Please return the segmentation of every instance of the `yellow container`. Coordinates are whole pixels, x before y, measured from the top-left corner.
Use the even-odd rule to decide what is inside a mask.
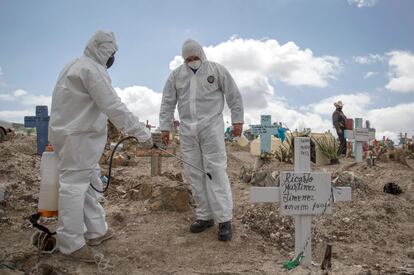
[[[250,143],[250,151],[253,156],[260,156],[261,154],[260,141],[260,137]],[[271,152],[273,152],[278,149],[281,145],[281,140],[273,136],[271,138]]]
[[[249,144],[249,140],[243,135],[239,136],[241,137],[236,137],[235,140],[239,146],[244,147],[248,145]]]

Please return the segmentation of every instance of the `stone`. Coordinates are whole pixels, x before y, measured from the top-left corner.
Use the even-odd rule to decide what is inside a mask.
[[[156,186],[155,188],[154,186],[152,193],[152,197],[155,198],[161,196],[162,192],[161,189],[162,191],[162,187],[160,186]]]
[[[153,188],[152,184],[150,184],[144,183],[139,186],[139,194],[138,198],[139,200],[143,200],[152,198],[152,194]]]
[[[138,161],[134,158],[133,158],[129,159],[129,161],[127,162],[127,166],[137,166],[138,165]]]
[[[121,166],[122,160],[122,156],[118,155],[116,156],[114,156],[112,160],[112,168],[115,168]]]
[[[162,205],[161,201],[157,201],[159,200],[152,202],[149,207],[151,210],[156,211],[162,210]]]
[[[130,191],[129,189],[128,195],[129,199],[134,200],[139,200],[140,198],[140,191],[136,189],[131,189]]]
[[[244,166],[242,166],[239,173],[239,179],[244,183],[250,183],[252,179],[252,169],[248,168]]]
[[[254,186],[268,187],[275,186],[279,186],[279,176],[277,173],[271,172],[254,172],[251,179],[250,184]]]
[[[188,210],[190,206],[190,195],[186,187],[182,186],[177,186],[175,187],[168,187],[162,188],[161,193],[161,199],[164,210],[184,211]]]
[[[114,167],[114,161],[116,162],[117,166],[128,166],[128,158],[125,156],[121,154],[120,154],[116,156],[115,156],[112,161],[112,167]]]
[[[122,194],[126,194],[127,193],[123,188],[123,186],[120,186],[116,187],[117,192]]]

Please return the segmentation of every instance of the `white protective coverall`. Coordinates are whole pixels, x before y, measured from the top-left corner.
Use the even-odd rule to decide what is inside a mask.
[[[107,72],[106,63],[109,57],[117,51],[117,47],[114,34],[110,32],[98,31],[91,38],[87,44],[82,57],[78,58],[66,65],[60,74],[53,93],[49,129],[49,139],[58,155],[59,183],[59,219],[57,231],[57,238],[59,250],[65,254],[69,254],[79,249],[85,245],[85,238],[90,239],[96,238],[104,235],[108,228],[105,218],[104,210],[97,200],[98,194],[88,185],[92,182],[97,189],[102,189],[102,183],[99,178],[99,160],[103,152],[107,138],[107,119],[109,118],[116,127],[126,134],[137,137],[140,142],[145,142],[151,138],[149,130],[126,107],[121,101],[112,87],[110,78]]]
[[[174,113],[177,102],[180,121],[180,139],[182,156],[184,160],[212,174],[212,181],[201,172],[187,165],[184,165],[184,174],[191,184],[195,201],[197,205],[196,211],[197,219],[206,220],[214,219],[219,223],[231,221],[233,204],[231,190],[226,170],[227,166],[226,148],[225,150],[223,111],[225,100],[231,111],[232,123],[243,123],[244,118],[242,98],[237,86],[230,74],[222,65],[208,61],[200,44],[193,40],[187,40],[183,46],[182,56],[184,60],[190,56],[198,56],[203,62],[195,74],[185,63],[171,73],[164,87],[160,113],[160,130],[170,132]]]

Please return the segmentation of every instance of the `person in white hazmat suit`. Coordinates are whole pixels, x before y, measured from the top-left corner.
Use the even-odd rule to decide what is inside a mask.
[[[99,194],[90,187],[91,182],[97,190],[102,190],[102,182],[99,178],[100,170],[98,163],[104,149],[107,138],[107,121],[108,117],[116,127],[129,136],[134,136],[147,147],[152,147],[152,140],[149,130],[126,107],[121,101],[112,87],[107,70],[113,63],[117,47],[113,32],[98,31],[89,40],[82,56],[67,64],[59,75],[53,94],[49,127],[49,140],[53,146],[58,156],[59,182],[59,212],[57,234],[57,245],[60,252],[73,258],[87,262],[94,262],[93,254],[89,246],[98,245],[115,235],[106,223],[104,210],[97,200]]]
[[[227,159],[225,146],[223,112],[225,101],[230,109],[234,136],[241,136],[244,115],[242,98],[237,86],[229,72],[221,65],[207,60],[201,45],[193,40],[188,40],[183,44],[182,53],[184,63],[171,73],[164,87],[160,113],[160,127],[164,144],[168,144],[174,112],[177,104],[180,121],[180,139],[182,156],[184,160],[204,170],[212,175],[212,181],[200,171],[184,164],[184,173],[192,187],[193,196],[197,205],[196,210],[196,221],[191,224],[190,229],[191,233],[199,233],[214,225],[214,220],[219,224],[218,239],[222,241],[229,241],[232,237],[232,229],[231,225],[233,205],[230,184],[226,170],[227,166]]]

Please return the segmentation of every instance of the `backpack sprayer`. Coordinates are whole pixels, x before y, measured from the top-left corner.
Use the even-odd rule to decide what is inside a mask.
[[[42,155],[41,162],[41,178],[38,207],[38,213],[33,214],[28,218],[32,225],[34,227],[40,230],[42,232],[35,232],[32,236],[32,244],[36,247],[43,253],[53,253],[56,248],[56,240],[53,236],[57,232],[52,232],[46,227],[38,223],[41,217],[56,217],[58,214],[58,196],[59,180],[57,164],[58,162],[58,158],[52,147],[48,146],[46,150]],[[106,186],[101,190],[98,189],[90,183],[91,188],[100,193],[104,193],[107,191],[112,178],[112,164],[115,153],[120,145],[125,141],[129,139],[133,139],[139,142],[137,138],[132,136],[128,136],[119,140],[112,150],[109,162],[107,181]],[[212,181],[212,175],[204,170],[184,160],[176,155],[169,152],[154,142],[152,149],[156,149],[165,153],[202,172]]]

